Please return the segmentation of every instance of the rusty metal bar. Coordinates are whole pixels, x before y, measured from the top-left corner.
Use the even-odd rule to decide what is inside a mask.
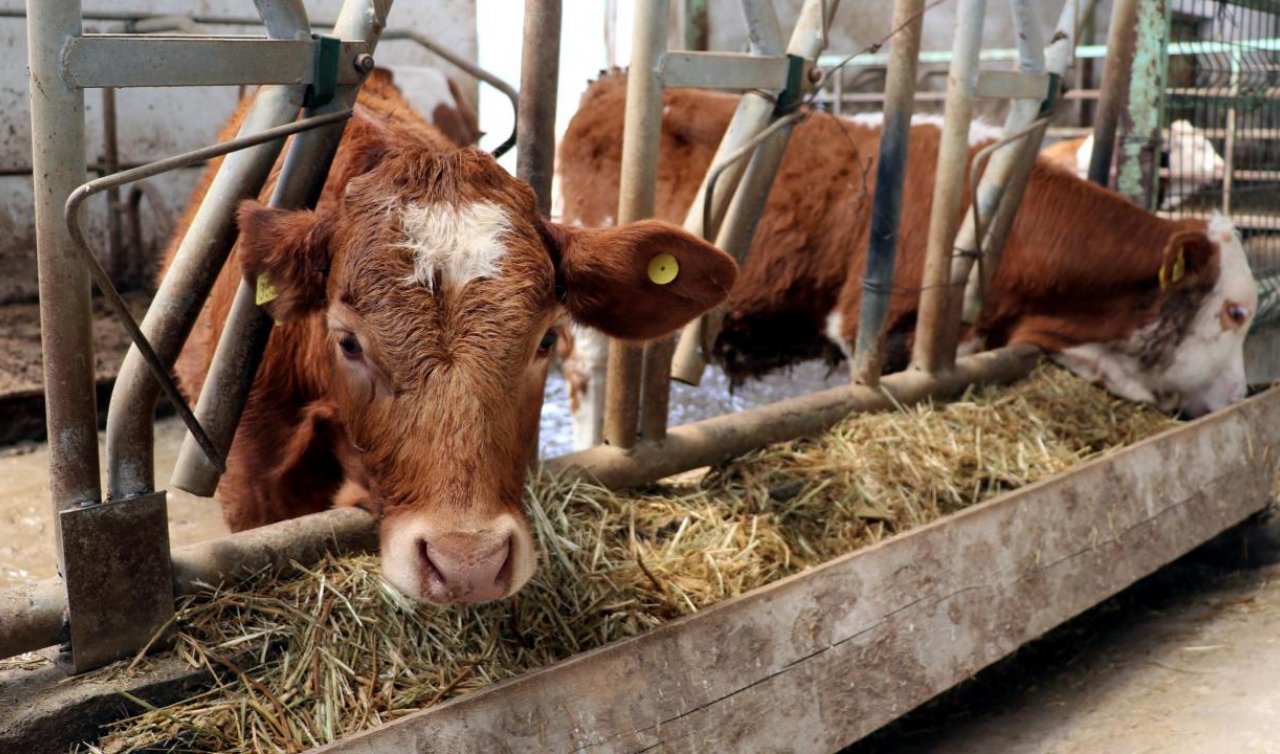
[[[241,279],[206,377],[195,414],[223,453],[229,451],[274,323],[256,304],[252,283]],[[345,121],[300,133],[293,140],[269,202],[270,206],[291,209],[315,206],[344,131]],[[341,39],[362,41],[371,52],[376,45],[392,0],[346,0],[340,11],[332,33]],[[186,435],[171,480],[174,486],[204,497],[214,494],[221,474],[216,464],[203,452],[191,434]],[[339,112],[355,105],[360,83],[338,87],[331,102],[306,111],[310,117]],[[373,69],[373,58],[367,55],[353,62],[365,76]]]
[[[1126,98],[1136,41],[1137,10],[1141,0],[1114,0],[1108,31],[1107,52],[1095,118],[1093,146],[1088,173],[1089,180],[1101,186],[1109,186],[1118,121]]]
[[[107,190],[106,197],[108,244],[108,261],[114,281],[127,288],[132,281],[125,280],[129,273],[129,265],[124,253],[123,235],[120,214],[122,208],[119,189],[114,188]],[[118,136],[115,89],[105,87],[102,91],[103,125],[103,137],[104,143],[102,160],[104,172],[108,175],[114,174],[120,171],[118,145]]]
[[[907,158],[909,153],[910,122],[914,103],[916,71],[923,20],[924,0],[895,0],[892,28],[901,30],[891,41],[885,89],[884,112],[872,213],[869,247],[865,271],[858,329],[850,367],[853,380],[872,387],[878,385],[883,364],[883,335],[891,298],[895,265],[895,255]]]
[[[653,216],[660,137],[663,84],[661,76],[662,61],[667,49],[667,23],[670,0],[653,0],[653,3],[636,3],[631,66],[628,73],[627,108],[624,130],[619,202],[617,220],[620,225]],[[635,344],[615,340],[610,343],[605,397],[604,440],[618,448],[631,448],[635,443],[639,426],[641,376],[643,369],[643,349]]]
[[[985,0],[960,0],[957,8],[953,56],[949,72],[945,116],[938,156],[922,290],[913,351],[913,363],[918,368],[935,375],[950,370],[955,354],[947,348],[947,315],[949,311],[949,284],[953,244],[959,227],[968,155],[968,136],[978,75],[978,57],[982,36],[982,22],[985,15]]]
[[[555,127],[562,18],[561,0],[525,3],[520,89],[524,95],[518,99],[516,124],[517,146],[517,176],[531,185],[535,193],[539,213],[549,216],[551,207],[551,188],[554,171]]]
[[[1130,68],[1128,94],[1122,119],[1122,132],[1116,168],[1116,191],[1144,209],[1155,209],[1156,201],[1161,141],[1161,118],[1166,87],[1168,26],[1166,22],[1166,0],[1140,0],[1136,23],[1136,43]]]

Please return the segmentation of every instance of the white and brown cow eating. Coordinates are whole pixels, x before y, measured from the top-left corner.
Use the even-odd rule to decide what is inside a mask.
[[[1195,416],[1221,407],[1245,395],[1242,343],[1257,301],[1257,288],[1232,225],[1222,216],[1206,221],[1165,221],[1048,163],[1038,162],[977,326],[965,334],[968,349],[1024,342],[1040,346],[1073,371],[1126,398]],[[735,383],[811,358],[841,359],[850,351],[859,319],[880,128],[876,118],[845,119],[815,112],[795,129],[742,271],[729,300],[730,310],[714,346],[714,357]],[[591,84],[562,142],[559,165],[566,220],[589,227],[604,224],[615,214],[625,97],[625,74],[613,73]],[[736,105],[735,97],[690,90],[671,90],[664,95],[656,217],[682,220]],[[928,119],[912,128],[889,324],[891,370],[904,369],[917,313],[940,132]],[[970,155],[989,141],[989,134],[975,127]],[[593,384],[573,397],[581,405],[591,405]],[[576,355],[569,363],[585,374],[596,368]]]
[[[315,211],[289,211],[247,202],[239,209],[240,238],[177,366],[187,396],[198,394],[241,276],[276,289],[266,308],[277,322],[235,439],[218,495],[233,531],[341,505],[361,505],[380,515],[383,576],[405,594],[427,602],[482,601],[515,593],[532,575],[537,560],[521,493],[532,453],[550,352],[569,319],[625,339],[643,340],[665,335],[725,298],[737,271],[732,259],[710,245],[658,220],[601,230],[574,229],[545,221],[536,211],[531,188],[507,174],[487,153],[451,143],[414,111],[384,73],[375,72],[363,89]],[[660,285],[647,278],[648,261],[657,254],[672,254],[680,264],[677,278]],[[223,132],[235,133],[243,108]]]

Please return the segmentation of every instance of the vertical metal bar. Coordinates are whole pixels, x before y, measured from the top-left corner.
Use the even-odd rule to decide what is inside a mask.
[[[105,198],[107,213],[109,269],[117,286],[123,289],[131,286],[133,282],[130,278],[129,260],[125,257],[120,213],[122,209],[119,189],[113,188],[105,192]],[[118,135],[116,105],[116,93],[114,88],[103,88],[102,93],[104,147],[103,148],[103,172],[109,175],[119,171]]]
[[[913,354],[914,366],[933,374],[950,370],[955,354],[948,352],[946,341],[952,249],[959,226],[968,157],[968,135],[978,76],[978,60],[982,35],[982,21],[985,15],[985,0],[960,0],[956,16],[956,28],[949,73],[944,125],[941,134],[921,298]]]
[[[627,108],[624,131],[619,203],[617,220],[620,225],[653,215],[660,135],[662,98],[661,63],[667,47],[667,25],[670,0],[654,0],[636,4],[631,66],[628,77]],[[639,346],[614,339],[609,348],[604,437],[607,443],[626,449],[634,445],[638,429],[640,385],[643,353]]]
[[[872,211],[870,238],[855,350],[851,365],[851,373],[854,380],[870,386],[878,385],[883,362],[883,332],[891,297],[894,273],[894,262],[915,90],[915,80],[925,0],[895,0],[892,28],[900,30],[891,41],[886,78],[883,123]]]
[[[55,514],[63,510],[100,502],[99,469],[89,273],[80,262],[63,220],[63,208],[70,193],[85,180],[84,92],[68,84],[62,76],[62,52],[68,41],[82,33],[81,0],[27,0],[27,17],[33,153],[33,175],[42,350],[50,457],[51,495]],[[55,524],[60,573],[64,570],[61,524]]]
[[[1118,121],[1126,95],[1133,60],[1138,6],[1141,0],[1114,0],[1108,32],[1107,50],[1095,119],[1093,146],[1087,179],[1101,186],[1109,186],[1114,146]]]
[[[1238,108],[1240,89],[1241,65],[1239,47],[1232,46],[1231,54],[1230,91],[1230,102],[1225,124],[1223,191],[1221,212],[1229,216],[1231,211],[1236,155],[1235,157],[1238,121]],[[1197,174],[1199,165],[1195,164],[1190,169],[1195,180],[1201,180]]]
[[[517,131],[517,176],[531,185],[536,195],[538,212],[549,216],[551,204],[551,189],[554,166],[556,109],[562,15],[561,0],[541,0],[526,3],[523,35],[520,94],[518,102]]]
[[[1161,137],[1161,115],[1167,72],[1167,38],[1169,33],[1165,0],[1141,0],[1138,9],[1135,47],[1132,60],[1130,81],[1120,153],[1117,163],[1116,190],[1142,208],[1153,209],[1159,169]]]
[[[231,445],[273,326],[272,322],[256,304],[253,285],[241,279],[195,409],[196,416],[211,438],[225,454]],[[343,123],[301,133],[294,137],[270,201],[271,206],[292,209],[315,206],[345,128]],[[346,0],[335,22],[333,34],[341,39],[364,39],[371,51],[375,48],[391,5],[390,0]],[[188,432],[184,439],[171,481],[174,486],[197,495],[210,496],[216,489],[221,474]],[[359,84],[339,87],[330,103],[307,111],[309,117],[352,107],[359,92]]]

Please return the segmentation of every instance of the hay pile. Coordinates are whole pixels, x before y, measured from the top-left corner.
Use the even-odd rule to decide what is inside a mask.
[[[642,631],[1006,491],[1071,467],[1109,448],[1130,443],[1173,425],[1170,419],[1149,409],[1117,400],[1055,367],[1043,366],[1019,385],[974,391],[953,404],[850,418],[826,435],[764,449],[697,478],[621,495],[541,473],[530,480],[528,502],[544,556],[537,577],[516,599],[480,607],[416,607],[380,580],[374,556],[335,559],[229,590],[211,590],[183,602],[176,651],[191,664],[215,670],[224,683],[201,696],[120,722],[91,751],[297,751],[379,724],[425,706]]]

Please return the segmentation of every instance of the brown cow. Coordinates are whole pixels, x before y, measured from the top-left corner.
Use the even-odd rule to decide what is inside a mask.
[[[1047,164],[1037,164],[977,329],[967,334],[966,350],[1020,342],[1036,343],[1076,372],[1122,396],[1194,415],[1220,407],[1245,394],[1242,344],[1258,293],[1232,225],[1226,220],[1170,222],[1136,208],[1118,196]],[[753,247],[730,298],[730,310],[713,352],[734,383],[811,358],[841,359],[850,351],[859,318],[880,127],[877,116],[848,119],[815,113],[796,128],[756,232]],[[559,160],[565,220],[588,226],[608,224],[615,213],[625,98],[625,74],[609,74],[590,86],[564,137]],[[682,220],[735,107],[736,97],[691,90],[672,90],[664,94],[656,217]],[[935,117],[912,128],[889,327],[894,369],[905,368],[918,305],[940,134]],[[991,139],[990,126],[974,128],[971,154]],[[575,395],[576,401],[590,406],[592,396]]]
[[[376,74],[365,84],[315,211],[270,209],[250,200],[239,209],[240,239],[177,366],[187,396],[198,394],[240,278],[270,283],[277,295],[264,307],[277,322],[234,442],[219,492],[230,528],[240,530],[339,505],[361,505],[381,516],[383,577],[409,596],[432,602],[489,600],[515,593],[533,573],[537,558],[521,495],[540,410],[549,355],[567,318],[636,341],[665,335],[723,299],[737,272],[730,257],[667,223],[648,221],[608,230],[579,230],[547,222],[536,213],[533,192],[481,151],[453,146],[409,107],[386,75]],[[647,263],[659,252],[675,255],[680,274],[665,286],[648,280]]]

